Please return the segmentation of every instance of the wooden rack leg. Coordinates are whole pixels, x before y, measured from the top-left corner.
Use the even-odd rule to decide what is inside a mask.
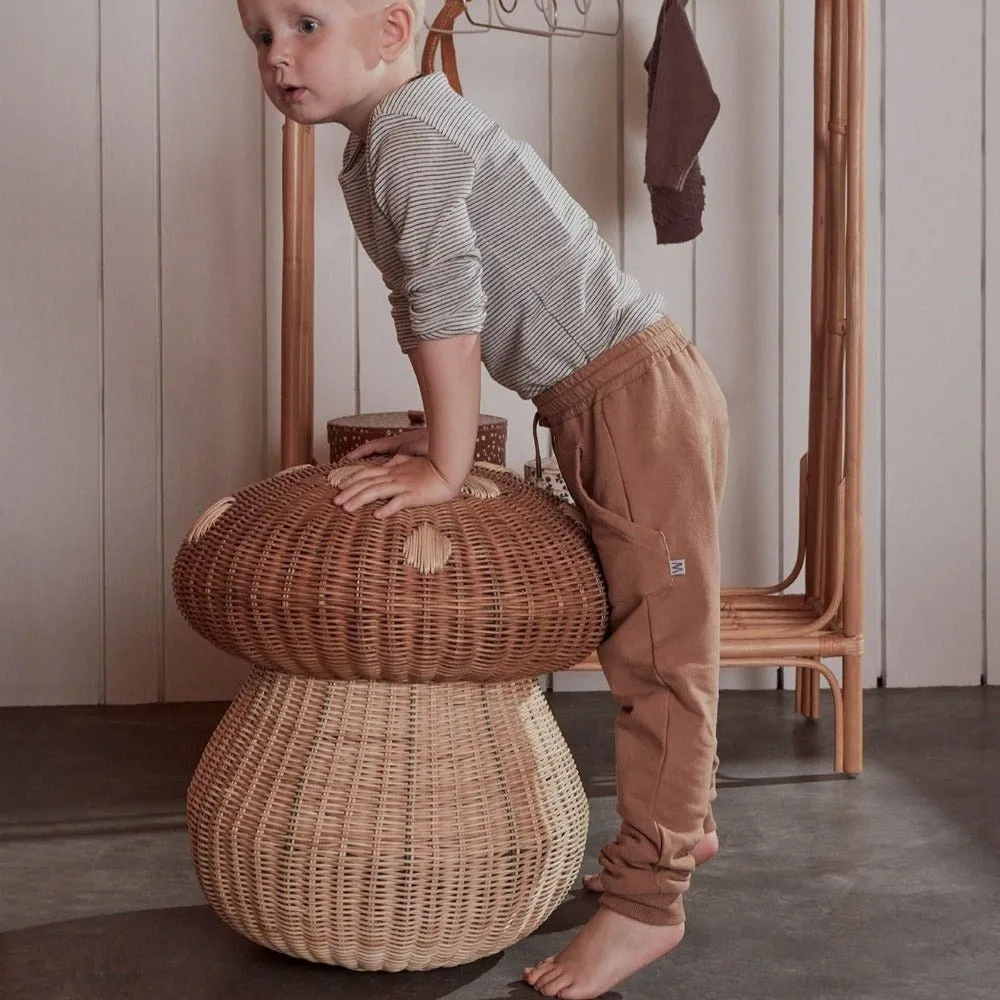
[[[820,677],[818,673],[814,672],[810,672],[811,687],[808,717],[816,722],[820,717]]]
[[[862,657],[858,655],[844,656],[843,665],[844,732],[845,743],[844,752],[844,769],[848,774],[855,775],[861,773],[863,766],[863,734],[862,725],[863,703],[862,674]]]
[[[820,680],[817,672],[799,667],[796,671],[796,686],[795,709],[796,713],[814,720],[820,719]]]
[[[286,119],[283,131],[283,250],[281,336],[281,465],[285,469],[311,460],[311,417],[313,388],[311,384],[312,290],[306,291],[306,282],[312,279],[312,154],[311,128]]]

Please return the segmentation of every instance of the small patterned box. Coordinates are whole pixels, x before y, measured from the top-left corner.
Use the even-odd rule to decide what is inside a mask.
[[[524,478],[526,482],[532,483],[549,492],[559,499],[572,503],[573,502],[565,482],[554,457],[546,457],[541,460],[541,480],[538,479],[535,461],[525,463],[524,470]]]
[[[340,461],[346,454],[368,441],[397,434],[401,432],[425,426],[423,412],[417,409],[403,412],[379,412],[337,417],[326,422],[331,464]],[[503,467],[506,462],[507,419],[483,414],[480,418],[474,457],[476,462],[487,462]]]

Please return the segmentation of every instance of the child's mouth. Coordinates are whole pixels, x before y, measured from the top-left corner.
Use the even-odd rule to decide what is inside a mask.
[[[297,86],[281,86],[282,94],[286,102],[295,103],[301,100],[304,96],[306,92],[306,88]]]

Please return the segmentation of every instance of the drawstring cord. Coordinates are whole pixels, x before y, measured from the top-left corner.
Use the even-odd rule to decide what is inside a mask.
[[[540,484],[542,477],[542,463],[538,435],[538,430],[539,426],[549,428],[548,422],[543,419],[537,411],[533,417],[532,431],[534,443],[536,478]]]

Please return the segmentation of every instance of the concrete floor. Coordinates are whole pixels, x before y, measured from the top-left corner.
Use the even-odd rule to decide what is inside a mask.
[[[682,948],[608,996],[681,1000],[998,1000],[1000,980],[1000,690],[871,691],[866,698],[866,771],[857,781],[827,775],[831,752],[829,713],[817,726],[795,718],[789,692],[724,693],[720,711],[720,856],[700,871],[688,896],[688,933]],[[330,1000],[336,998],[503,1000],[536,996],[518,981],[525,963],[560,948],[595,906],[578,888],[535,935],[500,955],[457,969],[421,974],[363,974],[309,965],[258,948],[228,930],[203,903],[189,861],[183,823],[184,786],[223,705],[184,705],[115,709],[0,709],[0,999],[5,1000]],[[616,827],[612,757],[612,702],[607,694],[552,695],[552,705],[578,761],[591,802],[591,834],[585,870],[594,870],[595,853]]]

